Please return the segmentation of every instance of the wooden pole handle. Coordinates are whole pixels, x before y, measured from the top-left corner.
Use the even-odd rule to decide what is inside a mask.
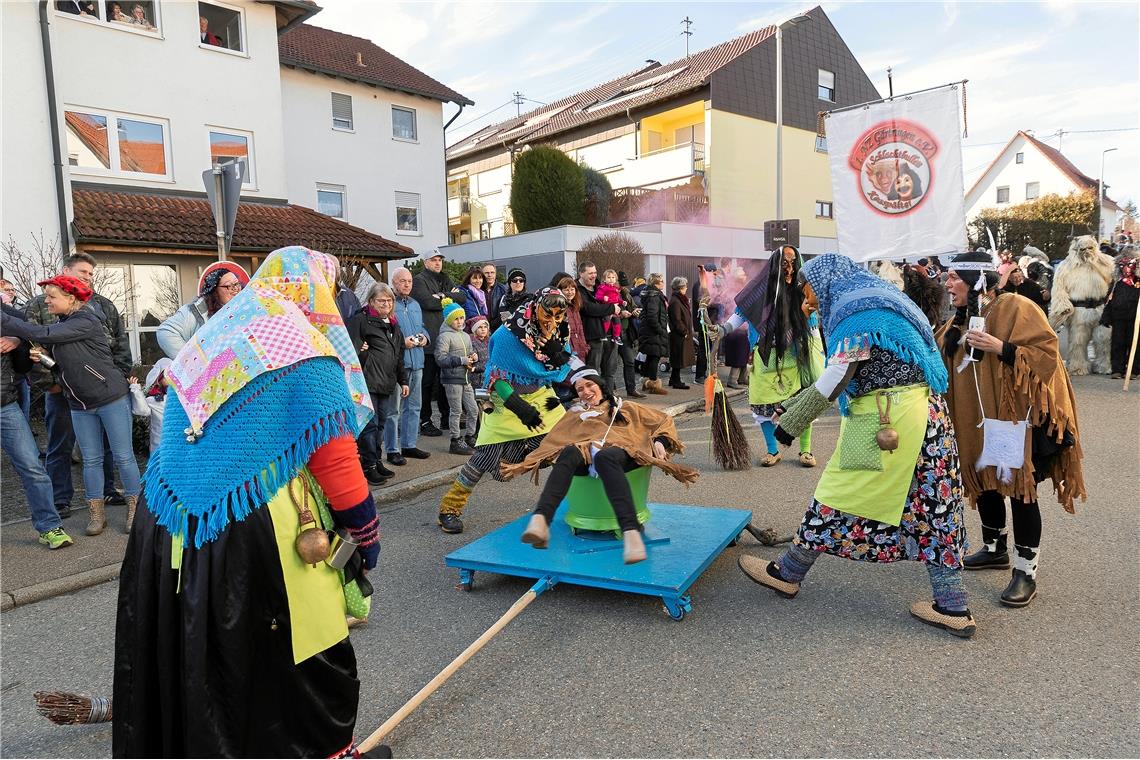
[[[1127,364],[1125,368],[1123,390],[1127,391],[1129,387],[1132,374],[1132,369],[1137,350],[1138,335],[1140,337],[1140,308],[1138,308],[1134,320],[1132,340]]]
[[[358,745],[359,752],[365,753],[371,750],[400,723],[417,708],[510,622],[519,614],[541,593],[554,585],[550,577],[542,579],[523,595],[491,626],[395,713]]]

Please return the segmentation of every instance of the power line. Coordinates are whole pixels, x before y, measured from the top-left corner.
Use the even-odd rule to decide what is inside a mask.
[[[480,121],[488,116],[505,107],[515,103],[513,98],[505,103],[481,115],[461,124],[453,126],[448,130],[460,129],[462,128]]]

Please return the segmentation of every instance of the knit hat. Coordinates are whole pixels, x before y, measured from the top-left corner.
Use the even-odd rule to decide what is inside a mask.
[[[464,311],[463,307],[450,299],[445,298],[441,300],[442,308],[442,314],[444,323],[450,323],[457,314],[463,315]]]
[[[67,275],[58,275],[49,279],[38,282],[37,285],[41,286],[52,285],[71,295],[80,301],[85,302],[89,301],[93,294],[93,290],[83,282],[77,278]]]
[[[525,285],[526,282],[526,273],[522,269],[517,267],[514,267],[509,270],[506,280],[507,278],[508,284],[512,278],[521,277]]]
[[[490,323],[486,315],[477,315],[467,319],[465,323],[465,329],[469,334],[473,334],[479,323],[484,322]]]

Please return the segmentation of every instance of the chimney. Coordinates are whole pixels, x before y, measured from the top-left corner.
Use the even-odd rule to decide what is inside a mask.
[[[356,65],[359,67],[366,67],[367,65],[363,60],[362,52],[356,52]]]

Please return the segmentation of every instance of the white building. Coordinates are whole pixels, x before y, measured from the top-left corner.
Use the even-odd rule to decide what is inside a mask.
[[[1023,131],[1019,131],[999,153],[966,194],[967,221],[972,221],[986,208],[1001,208],[1019,204],[1050,194],[1065,196],[1074,193],[1097,192],[1098,182],[1082,172],[1060,152]],[[1121,208],[1106,195],[1101,202],[1102,229],[1108,235],[1117,227],[1122,212]]]
[[[0,182],[0,240],[27,251],[37,239],[97,255],[104,294],[117,301],[126,318],[135,357],[148,364],[156,357],[155,328],[178,304],[193,297],[201,270],[216,258],[216,242],[201,173],[215,163],[239,160],[245,175],[230,256],[252,270],[269,250],[299,243],[338,254],[352,277],[365,269],[380,277],[386,262],[446,241],[442,101],[471,102],[364,40],[300,25],[321,9],[309,0],[136,0],[16,1],[2,2],[3,176]],[[394,140],[391,119],[397,105],[414,114],[411,140]],[[346,59],[369,74],[351,78],[337,72]],[[334,103],[342,106],[351,98],[348,126]]]

